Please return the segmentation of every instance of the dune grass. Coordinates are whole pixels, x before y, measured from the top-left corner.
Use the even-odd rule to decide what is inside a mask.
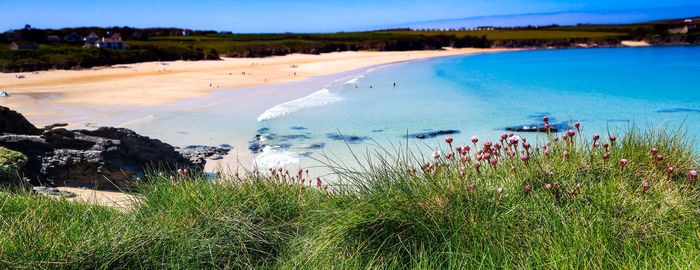
[[[27,193],[0,192],[0,268],[273,268],[298,269],[416,268],[423,269],[448,268],[538,268],[561,269],[595,268],[636,269],[697,269],[700,264],[700,188],[690,172],[698,168],[698,154],[682,132],[661,129],[642,132],[633,128],[612,141],[605,134],[595,149],[591,138],[574,131],[573,139],[550,136],[539,143],[532,142],[524,152],[524,141],[516,136],[494,141],[485,153],[484,139],[476,143],[460,142],[472,148],[443,145],[438,157],[417,155],[409,151],[386,151],[379,149],[361,158],[363,166],[343,166],[331,161],[327,164],[337,175],[338,183],[326,188],[324,182],[309,181],[307,172],[253,172],[246,176],[227,176],[212,180],[196,174],[153,174],[147,183],[136,187],[140,199],[130,211],[122,212],[110,208]],[[623,169],[620,159],[628,160]]]

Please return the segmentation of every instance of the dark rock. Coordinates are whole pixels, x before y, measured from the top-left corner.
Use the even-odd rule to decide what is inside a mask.
[[[4,133],[21,134],[35,135],[41,132],[23,116],[17,112],[10,109],[6,107],[0,106],[0,134]]]
[[[431,131],[419,133],[411,134],[404,136],[404,138],[415,138],[422,139],[431,138],[444,135],[454,134],[458,134],[460,130],[440,130],[438,131]]]
[[[252,153],[258,153],[262,152],[263,147],[264,149],[265,144],[261,144],[260,142],[251,142],[248,148]]]
[[[220,160],[222,155],[226,155],[231,150],[230,145],[228,148],[224,147],[219,147],[196,145],[180,148],[178,147],[174,149],[184,157],[188,159],[194,164],[202,166],[206,163],[206,159],[213,156],[218,156]]]
[[[347,141],[345,142],[352,143],[358,143],[369,139],[370,138],[365,136],[345,135],[338,134],[332,133],[330,133],[326,135],[329,139],[340,140]]]
[[[112,189],[128,187],[131,182],[142,177],[145,169],[161,166],[176,166],[180,168],[201,169],[204,164],[192,162],[189,158],[184,157],[171,146],[158,140],[139,135],[128,129],[120,128],[102,127],[95,130],[68,130],[61,128],[57,128],[34,134],[26,125],[19,129],[14,125],[12,130],[21,130],[24,134],[8,134],[0,135],[0,146],[23,153],[28,159],[24,172],[31,180],[34,185],[48,184],[52,185],[75,186]],[[25,119],[21,116],[14,119]],[[215,149],[215,153],[221,152]]]
[[[54,124],[48,125],[44,127],[43,128],[44,131],[48,131],[54,129],[54,128],[65,127],[69,125],[66,123],[56,123]]]

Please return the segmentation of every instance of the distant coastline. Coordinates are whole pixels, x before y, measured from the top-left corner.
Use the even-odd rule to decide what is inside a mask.
[[[472,28],[416,29],[403,28],[361,32],[258,34],[235,34],[227,32],[204,31],[174,28],[154,28],[142,29],[126,27],[99,28],[91,27],[56,29],[35,29],[28,25],[24,28],[0,34],[0,72],[25,72],[55,69],[67,69],[76,70],[104,66],[159,61],[192,60],[219,60],[223,58],[258,58],[296,54],[314,54],[350,51],[396,51],[439,50],[443,48],[510,48],[529,49],[552,48],[607,47],[625,46],[624,41],[646,42],[651,45],[700,45],[699,18],[686,18],[631,24],[587,25],[562,26],[556,25],[513,27],[501,27],[485,26]]]

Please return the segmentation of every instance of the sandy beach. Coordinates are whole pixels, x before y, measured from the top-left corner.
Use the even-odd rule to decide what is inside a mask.
[[[504,51],[509,49],[483,49],[466,48],[424,51],[382,52],[342,52],[317,55],[307,55],[297,54],[265,58],[225,58],[219,61],[191,61],[149,62],[102,67],[77,71],[71,70],[56,70],[21,73],[0,73],[0,89],[9,92],[13,97],[3,100],[3,105],[22,112],[31,120],[50,118],[61,121],[60,116],[40,109],[44,104],[40,100],[59,105],[74,106],[134,105],[143,106],[156,105],[209,95],[212,91],[305,80],[310,77],[342,72],[375,65],[435,57]]]

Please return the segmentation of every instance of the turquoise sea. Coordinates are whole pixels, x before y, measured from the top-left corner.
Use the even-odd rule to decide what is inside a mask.
[[[538,124],[545,115],[562,126],[579,120],[585,133],[616,134],[633,123],[642,127],[665,125],[671,128],[685,127],[691,139],[700,134],[700,47],[674,46],[668,47],[573,49],[524,51],[448,57],[386,65],[294,83],[257,90],[264,93],[278,105],[268,108],[231,106],[225,100],[239,100],[241,91],[232,90],[220,91],[205,99],[189,101],[197,110],[165,113],[170,109],[163,107],[161,116],[124,124],[138,131],[177,144],[233,144],[242,147],[259,144],[261,152],[256,154],[256,161],[260,167],[281,166],[291,168],[312,166],[326,155],[348,160],[350,151],[361,153],[375,143],[388,148],[402,143],[428,151],[442,142],[446,135],[428,139],[405,138],[407,134],[444,130],[456,130],[452,136],[458,144],[467,144],[470,137],[476,135],[484,139],[496,140],[506,127]],[[536,133],[518,133],[518,135],[536,140]]]

